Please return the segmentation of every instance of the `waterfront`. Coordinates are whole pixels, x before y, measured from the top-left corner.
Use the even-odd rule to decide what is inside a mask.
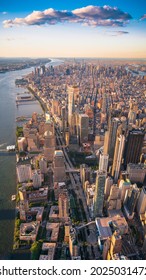
[[[0,74],[0,150],[5,149],[7,145],[15,144],[15,131],[16,125],[18,125],[15,121],[17,116],[23,116],[30,117],[34,111],[38,113],[42,113],[42,109],[38,101],[33,101],[26,105],[21,105],[17,107],[15,101],[17,93],[22,93],[26,90],[16,87],[15,82],[15,78],[20,78],[25,75],[31,72],[33,68],[28,69]],[[15,155],[12,156],[9,155],[5,156],[0,156],[0,229],[1,227],[0,234],[1,243],[0,248],[0,259],[6,259],[10,258],[10,253],[12,249],[13,241],[14,220],[15,216],[15,202],[11,200],[11,195],[16,193],[16,168]],[[56,65],[61,62],[58,60],[54,60],[48,65]]]

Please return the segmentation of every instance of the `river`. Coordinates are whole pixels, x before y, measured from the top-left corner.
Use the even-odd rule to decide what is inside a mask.
[[[16,93],[22,93],[26,90],[15,85],[15,79],[20,78],[30,73],[34,68],[27,69],[0,74],[0,259],[9,259],[12,251],[13,241],[14,222],[15,216],[15,202],[11,200],[11,196],[16,193],[16,162],[15,155],[7,154],[3,155],[2,150],[6,148],[7,145],[15,144],[16,117],[24,115],[30,117],[34,111],[38,113],[42,113],[42,109],[38,101],[33,101],[26,105],[16,106]],[[54,59],[49,63],[45,66],[51,65],[55,66],[60,64],[63,62],[60,60]]]

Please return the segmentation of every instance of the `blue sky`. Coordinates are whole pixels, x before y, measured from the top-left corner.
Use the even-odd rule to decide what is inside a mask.
[[[1,0],[0,7],[0,34],[1,38],[0,51],[0,56],[7,57],[26,57],[85,57],[129,57],[146,58],[146,0],[105,0],[107,1],[99,0],[95,1],[83,0],[72,1],[50,0],[24,0],[8,0],[5,2]]]

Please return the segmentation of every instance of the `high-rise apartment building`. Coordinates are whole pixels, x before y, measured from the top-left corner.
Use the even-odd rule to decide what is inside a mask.
[[[40,188],[42,184],[42,176],[40,170],[35,170],[32,174],[33,187],[36,188]]]
[[[27,182],[27,181],[32,179],[32,173],[31,166],[30,164],[27,164],[23,165],[18,165],[16,169],[17,171],[18,182],[20,183]]]

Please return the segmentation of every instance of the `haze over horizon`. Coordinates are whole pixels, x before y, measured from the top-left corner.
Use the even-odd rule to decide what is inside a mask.
[[[146,4],[145,0],[134,1],[130,0],[128,1],[110,0],[101,0],[97,1],[93,0],[79,0],[74,3],[74,1],[69,2],[65,0],[64,2],[50,0],[50,1],[45,0],[41,1],[37,0],[35,2],[27,0],[21,3],[17,0],[9,1],[1,3],[0,12],[0,33],[1,37],[0,54],[1,57],[58,57],[98,58],[146,58]]]

